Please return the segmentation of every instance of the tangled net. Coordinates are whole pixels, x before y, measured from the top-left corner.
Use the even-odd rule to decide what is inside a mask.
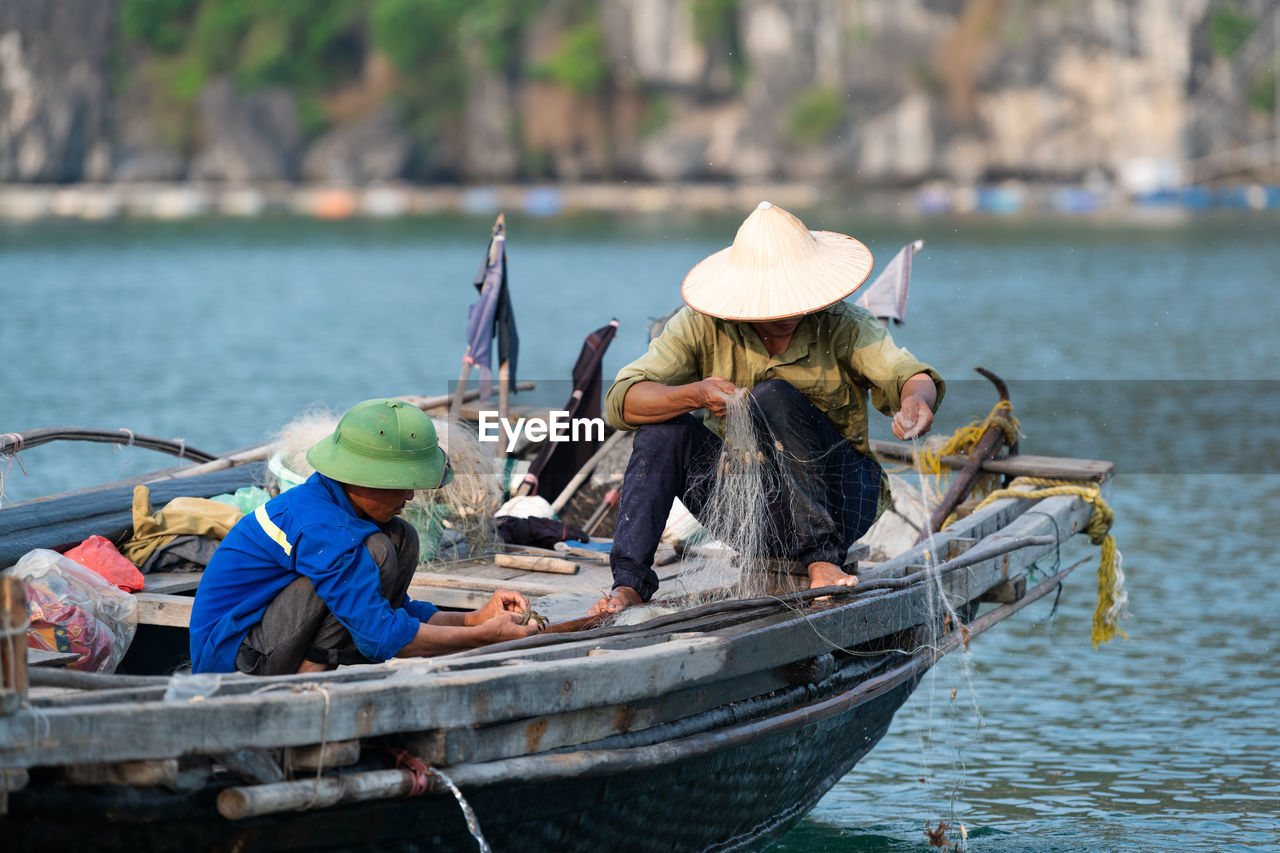
[[[470,554],[492,553],[498,548],[499,539],[493,517],[504,498],[496,471],[500,462],[481,448],[477,438],[464,426],[454,428],[440,419],[433,418],[441,446],[449,456],[456,475],[451,483],[440,489],[418,491],[404,512],[404,518],[418,530],[420,542],[420,561],[442,563],[441,541],[461,538]],[[305,458],[307,450],[334,430],[341,414],[322,406],[313,406],[281,428],[272,438],[278,449],[279,461],[289,471],[304,479],[315,471]],[[461,554],[461,549],[456,548],[446,553]],[[446,531],[457,531],[458,536],[450,536]]]
[[[770,507],[788,493],[789,470],[781,445],[772,434],[761,435],[750,410],[751,398],[744,388],[727,400],[722,450],[710,476],[714,478],[706,505],[698,516],[710,539],[694,549],[700,560],[683,562],[677,583],[684,592],[680,607],[695,606],[714,600],[757,597],[769,591],[771,573],[777,562],[768,555],[779,548],[770,524]],[[780,551],[785,553],[791,550],[783,543]]]

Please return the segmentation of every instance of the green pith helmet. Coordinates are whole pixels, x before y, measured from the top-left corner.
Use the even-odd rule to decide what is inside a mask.
[[[453,480],[453,471],[446,453],[440,448],[435,428],[430,418],[415,406],[396,399],[375,399],[358,403],[344,414],[333,433],[316,443],[307,451],[306,460],[320,473],[342,483],[383,489],[435,489]]]

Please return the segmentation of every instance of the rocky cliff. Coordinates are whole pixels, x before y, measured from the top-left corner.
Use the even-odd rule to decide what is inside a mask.
[[[500,31],[508,50],[495,61],[492,36],[463,21],[447,42],[456,90],[412,97],[413,67],[391,61],[370,40],[348,35],[343,45],[355,71],[317,96],[263,74],[249,83],[214,74],[177,102],[165,77],[182,65],[121,34],[121,0],[11,0],[0,5],[0,182],[126,181],[192,179],[241,183],[296,180],[357,183],[400,179],[489,181],[638,179],[661,181],[775,179],[906,186],[936,179],[965,183],[1013,178],[1048,181],[1111,180],[1163,169],[1173,180],[1244,176],[1277,181],[1275,97],[1280,8],[1269,0],[1093,0],[1088,4],[1027,0],[615,0],[529,4]]]

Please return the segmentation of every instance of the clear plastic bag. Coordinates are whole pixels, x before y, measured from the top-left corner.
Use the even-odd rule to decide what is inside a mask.
[[[45,650],[80,653],[80,658],[69,666],[75,669],[98,672],[113,672],[126,653],[136,630],[136,599],[131,595],[123,592],[89,569],[54,551],[38,549],[26,553],[10,571],[24,581],[30,625],[28,632],[28,646]]]

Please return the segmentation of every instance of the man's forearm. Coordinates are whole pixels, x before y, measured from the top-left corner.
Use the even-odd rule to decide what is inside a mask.
[[[623,403],[623,417],[628,423],[637,425],[663,422],[703,407],[703,403],[694,393],[697,383],[678,386],[668,386],[652,381],[642,381],[628,388]]]
[[[900,399],[904,400],[910,397],[917,397],[923,400],[932,410],[936,408],[937,400],[937,388],[930,375],[926,373],[917,373],[911,377],[903,384],[900,395]]]
[[[468,620],[469,613],[450,611],[438,611],[429,618],[430,625],[445,626],[453,626],[460,627],[472,625],[474,622]]]
[[[470,626],[446,618],[443,623],[436,622],[438,616],[451,617],[464,615],[455,613],[438,613],[433,615],[430,623],[420,623],[415,637],[397,653],[395,657],[428,657],[478,647],[491,641],[483,635],[480,627]]]

